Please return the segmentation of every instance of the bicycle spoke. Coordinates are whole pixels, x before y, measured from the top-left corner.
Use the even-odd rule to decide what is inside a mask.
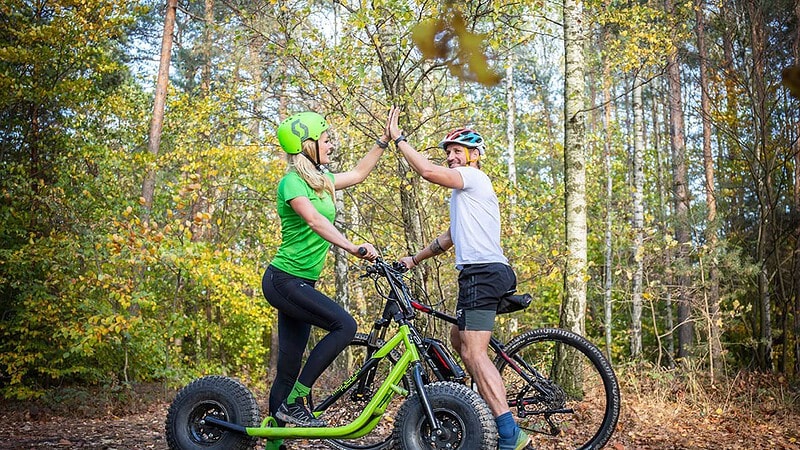
[[[520,425],[533,436],[535,448],[593,448],[606,442],[613,430],[619,410],[618,391],[615,380],[609,377],[610,368],[590,359],[581,349],[582,342],[556,336],[549,336],[546,331],[536,330],[509,343],[507,351],[515,360],[516,370],[504,361],[497,363],[506,384],[509,404]],[[529,384],[525,378],[536,381]]]

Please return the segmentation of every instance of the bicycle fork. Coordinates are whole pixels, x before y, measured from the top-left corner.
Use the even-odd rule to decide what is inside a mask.
[[[424,384],[422,374],[423,369],[422,366],[421,361],[417,360],[414,364],[412,374],[417,393],[420,397],[420,401],[425,413],[431,425],[431,429],[432,433],[438,436],[442,432],[434,413],[426,392],[424,388]]]

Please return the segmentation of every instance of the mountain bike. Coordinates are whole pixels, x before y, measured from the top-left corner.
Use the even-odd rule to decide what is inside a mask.
[[[399,268],[378,260],[367,269],[370,276],[383,277],[390,280],[391,295],[386,295],[385,317],[380,340],[374,333],[364,340],[370,350],[357,372],[350,374],[350,364],[341,374],[336,367],[327,368],[326,373],[336,372],[341,382],[327,396],[308,399],[313,413],[328,422],[326,428],[280,427],[272,416],[260,421],[259,407],[251,391],[237,379],[221,376],[207,376],[195,380],[179,391],[169,408],[166,421],[166,441],[171,450],[240,450],[254,448],[259,437],[273,440],[294,438],[325,439],[332,447],[351,443],[352,448],[368,448],[374,441],[383,448],[387,446],[404,449],[491,449],[497,447],[497,432],[491,411],[480,396],[463,384],[445,380],[432,380],[426,374],[420,349],[425,341],[412,322],[415,312]],[[390,321],[397,324],[397,331],[387,337],[385,333]]]
[[[495,336],[491,337],[490,348],[495,355],[494,362],[505,382],[508,404],[520,426],[533,437],[533,447],[539,449],[594,449],[603,447],[612,436],[618,420],[621,406],[619,386],[612,367],[599,349],[583,337],[564,329],[543,328],[527,331],[503,343]],[[374,323],[370,334],[357,334],[348,347],[330,367],[316,385],[339,384],[349,365],[370,359],[383,345],[386,331],[398,309],[408,321],[416,311],[450,324],[456,324],[456,318],[419,301],[413,296],[403,277],[405,266],[391,266],[377,259],[362,276],[373,278],[376,290],[385,301],[383,315]],[[421,374],[422,384],[445,382],[468,386],[468,376],[448,349],[441,341],[430,336],[414,342],[426,368]],[[364,377],[352,390],[349,396],[340,398],[336,406],[323,401],[327,415],[347,422],[376,392],[370,377]],[[354,440],[328,439],[329,446],[343,450],[376,450],[394,448],[404,432],[404,426],[395,426],[393,433],[376,433]],[[510,296],[500,303],[528,305],[530,296]],[[395,417],[406,424],[401,407]],[[482,449],[495,447],[475,447]]]

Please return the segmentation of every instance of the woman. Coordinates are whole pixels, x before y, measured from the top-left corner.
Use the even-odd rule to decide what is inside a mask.
[[[277,187],[277,211],[281,220],[282,240],[279,250],[263,276],[262,287],[265,298],[278,312],[278,326],[279,346],[277,374],[271,388],[269,402],[270,410],[276,419],[304,427],[325,426],[324,422],[311,414],[304,401],[315,381],[334,359],[350,342],[356,331],[356,322],[348,312],[314,287],[322,269],[331,243],[360,258],[372,261],[379,255],[371,243],[353,244],[333,224],[335,213],[334,194],[336,189],[342,189],[362,182],[374,168],[387,145],[388,139],[385,133],[355,168],[347,172],[332,174],[326,169],[333,148],[328,131],[329,125],[321,115],[313,112],[303,112],[289,117],[278,126],[277,135],[281,146],[288,155],[288,170]],[[311,351],[305,365],[301,368],[303,354],[309,338],[311,326],[317,326],[329,332]],[[365,254],[359,254],[359,248],[365,249]]]

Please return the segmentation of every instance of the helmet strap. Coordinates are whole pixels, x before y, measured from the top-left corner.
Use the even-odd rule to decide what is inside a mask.
[[[304,151],[303,154],[315,167],[318,171],[322,173],[326,173],[329,171],[325,165],[319,163],[320,157],[319,142],[314,140],[315,144],[316,156],[316,160],[310,156]]]
[[[475,148],[471,148],[465,147],[467,151],[466,152],[466,161],[465,161],[467,166],[470,166],[472,162],[479,162],[480,158],[480,153],[477,159],[472,159],[471,154],[471,152],[476,149]]]

